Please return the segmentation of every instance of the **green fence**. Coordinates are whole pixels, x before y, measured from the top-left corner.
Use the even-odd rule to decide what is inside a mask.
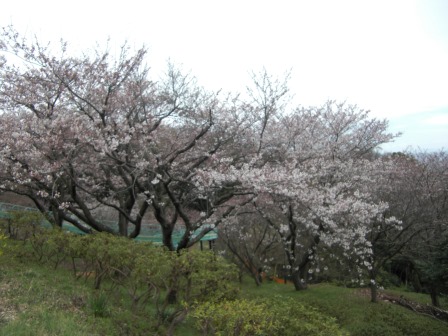
[[[163,239],[160,225],[151,223],[143,223],[140,235],[135,239],[141,241],[148,241],[160,244],[162,244]],[[28,207],[7,203],[0,202],[0,218],[8,218],[8,213],[11,211],[25,211],[38,212],[37,208]],[[62,226],[64,230],[79,234],[84,234],[84,232],[68,222],[64,221]],[[218,233],[216,227],[200,239],[203,241],[212,241],[217,239]],[[182,237],[185,231],[180,228],[173,231],[173,242],[176,246]],[[99,220],[104,224],[118,231],[118,223],[113,221],[105,220]],[[45,221],[41,224],[44,226],[50,226],[49,222]],[[193,237],[199,234],[200,230],[198,230],[193,233]]]

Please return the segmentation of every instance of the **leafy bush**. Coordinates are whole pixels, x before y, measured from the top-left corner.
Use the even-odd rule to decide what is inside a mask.
[[[176,289],[180,289],[179,294],[182,295],[182,301],[192,305],[193,302],[214,301],[227,300],[236,298],[238,291],[236,284],[238,280],[238,271],[235,265],[229,263],[221,257],[216,256],[212,251],[184,250],[178,257],[174,258],[171,276],[171,286]]]
[[[0,232],[0,257],[3,253],[3,248],[5,247],[6,243],[5,241],[6,237],[2,234]]]
[[[165,248],[154,246],[148,246],[136,259],[136,265],[131,275],[131,279],[135,289],[140,288],[146,288],[145,292],[134,290],[133,298],[135,303],[142,302],[152,299],[155,309],[155,313],[160,325],[169,322],[171,328],[182,321],[186,316],[190,308],[195,302],[216,301],[223,299],[233,299],[238,292],[237,281],[237,271],[234,265],[230,265],[223,259],[210,252],[193,250],[186,250],[179,253],[166,250]]]
[[[280,334],[289,336],[302,335],[347,335],[348,333],[342,330],[338,325],[335,318],[328,316],[312,307],[304,305],[291,298],[286,299],[278,297],[272,303],[271,308],[275,312],[277,320],[280,322],[281,328],[280,327],[281,333]]]
[[[121,277],[126,277],[130,272],[133,267],[135,255],[137,249],[134,242],[124,237],[120,237],[105,233],[95,233],[97,234],[87,235],[79,238],[74,241],[70,252],[72,258],[80,258],[83,263],[83,272],[89,274],[94,274],[95,278],[95,288],[99,289],[103,280],[107,278],[113,281]]]
[[[63,230],[55,227],[56,228],[42,228],[28,239],[33,250],[33,257],[42,262],[53,264],[54,268],[58,268],[56,267],[70,256],[70,247],[73,240],[78,237],[74,234]]]
[[[7,218],[0,219],[0,229],[7,235],[12,239],[21,240],[26,240],[40,232],[42,229],[42,223],[44,222],[44,218],[42,214],[36,211],[25,211],[13,210],[7,212]]]
[[[251,335],[268,335],[279,334],[280,325],[279,321],[275,320],[275,314],[271,311],[266,303],[246,300],[242,300],[226,301],[218,303],[209,301],[202,304],[195,308],[192,317],[196,319],[196,326],[202,331],[204,335],[232,335],[236,336]]]
[[[44,230],[46,238],[44,252],[46,261],[54,265],[55,268],[62,262],[69,257],[70,248],[72,241],[76,239],[76,235],[72,233],[63,230],[59,228],[55,228],[48,230]]]
[[[346,335],[347,333],[338,327],[334,319],[325,315],[310,307],[305,307],[293,299],[277,298],[269,300],[239,300],[218,302],[206,302],[196,307],[191,315],[196,321],[196,326],[206,335],[271,335],[275,334],[280,335]]]
[[[64,261],[71,260],[74,275],[78,278],[82,277],[94,279],[94,288],[99,290],[103,283],[111,287],[100,294],[92,297],[90,306],[95,316],[103,316],[110,293],[124,293],[115,289],[119,286],[130,295],[133,309],[148,314],[147,303],[153,303],[149,314],[156,319],[154,324],[158,330],[165,327],[171,330],[184,320],[193,305],[207,301],[215,302],[234,299],[238,293],[238,272],[236,267],[210,251],[185,250],[180,253],[166,250],[166,248],[148,243],[140,243],[127,238],[104,233],[97,233],[83,236],[70,233],[59,229],[43,229],[28,238],[36,259],[52,264],[55,268]]]

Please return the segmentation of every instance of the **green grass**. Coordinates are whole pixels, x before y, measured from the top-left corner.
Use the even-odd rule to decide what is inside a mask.
[[[84,323],[79,323],[77,316],[70,316],[63,312],[58,312],[46,310],[38,312],[35,311],[31,312],[26,312],[18,319],[4,326],[1,330],[2,335],[28,336],[37,335],[85,335],[92,334],[92,328],[88,328]]]
[[[9,256],[2,256],[0,263],[0,335],[97,335],[114,334],[114,326],[110,321],[97,319],[90,315],[85,305],[92,290],[82,281],[74,281],[70,273],[64,270],[54,270],[38,264],[13,259]]]
[[[417,314],[403,307],[385,302],[371,303],[368,291],[340,287],[328,284],[311,285],[308,290],[296,292],[291,285],[281,285],[273,283],[267,283],[258,288],[246,284],[243,294],[250,298],[260,296],[281,295],[296,298],[298,302],[312,306],[324,313],[337,319],[338,324],[352,335],[389,335],[418,336],[422,335],[429,336],[448,335],[448,324],[429,317]]]
[[[93,290],[92,280],[75,280],[69,270],[62,267],[55,270],[48,265],[43,265],[25,258],[15,258],[6,251],[0,258],[0,335],[38,335],[154,335],[154,311],[150,305],[144,312],[132,311],[130,302],[122,292],[105,293]],[[383,302],[375,304],[369,302],[369,298],[364,291],[334,286],[329,284],[312,285],[308,290],[296,292],[291,285],[283,285],[267,282],[257,288],[251,279],[244,279],[242,286],[241,297],[249,299],[261,297],[265,298],[278,297],[292,298],[305,305],[313,306],[326,315],[336,318],[338,324],[352,335],[420,335],[431,336],[448,335],[448,324],[417,314],[399,306]],[[187,336],[200,335],[193,327],[193,321],[187,320],[177,328],[175,335]],[[393,293],[403,295],[409,299],[429,300],[421,294],[405,292],[399,289],[392,289]],[[162,329],[159,334],[165,335]]]
[[[69,267],[54,269],[51,265],[39,263],[28,258],[28,247],[19,242],[8,241],[9,248],[0,258],[0,336],[7,335],[15,336],[28,335],[32,336],[49,335],[59,336],[104,335],[110,336],[135,335],[154,335],[155,311],[151,305],[142,311],[135,311],[131,309],[131,302],[123,289],[112,288],[105,283],[101,291],[93,290],[93,279],[75,279]],[[187,321],[178,327],[176,335],[198,335],[197,331],[192,327],[192,322]],[[18,250],[22,250],[21,256],[16,256]],[[159,333],[164,334],[163,327]]]
[[[391,294],[399,296],[401,296],[406,299],[409,300],[421,303],[422,304],[426,304],[430,305],[431,304],[431,300],[430,295],[422,293],[419,293],[413,292],[403,287],[399,287],[401,288],[390,288],[386,290],[385,291],[386,294]],[[446,296],[442,296],[439,298],[440,304],[440,308],[447,310],[448,310],[448,297]]]

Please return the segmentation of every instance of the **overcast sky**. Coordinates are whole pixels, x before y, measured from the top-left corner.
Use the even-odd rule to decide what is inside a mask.
[[[448,149],[448,0],[354,0],[300,1],[200,0],[156,1],[147,0],[107,1],[15,0],[2,3],[0,11],[0,26],[12,24],[21,32],[31,37],[35,35],[42,41],[65,39],[75,51],[93,47],[97,42],[103,46],[110,36],[112,47],[118,47],[125,39],[137,48],[144,44],[149,48],[148,62],[155,72],[162,70],[169,59],[198,78],[200,84],[210,89],[242,91],[249,82],[249,71],[258,71],[264,67],[273,75],[279,75],[292,68],[291,88],[297,102],[303,105],[318,105],[329,99],[344,100],[372,111],[372,116],[389,119],[391,132],[404,132],[394,143],[382,147],[387,151],[405,150],[410,147],[428,150]]]

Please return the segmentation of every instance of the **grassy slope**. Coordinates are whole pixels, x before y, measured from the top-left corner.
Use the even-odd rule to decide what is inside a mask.
[[[401,296],[406,299],[424,304],[431,304],[431,299],[429,295],[427,294],[417,293],[406,290],[406,288],[392,288],[384,290],[386,294],[390,294],[398,296]],[[443,298],[442,295],[439,299],[441,308],[445,310],[448,310],[448,297],[444,296]]]
[[[47,266],[43,266],[30,261],[15,259],[5,253],[0,259],[0,335],[140,335],[151,335],[147,318],[134,314],[127,308],[128,304],[119,298],[108,304],[108,317],[94,317],[91,305],[93,292],[91,283],[81,280],[75,281],[69,272],[63,269],[53,270]],[[311,286],[309,290],[301,292],[294,291],[292,286],[267,283],[258,288],[254,286],[253,282],[249,280],[243,284],[241,295],[246,298],[279,296],[292,297],[303,303],[312,305],[328,315],[335,317],[340,325],[354,335],[448,335],[448,325],[430,318],[417,315],[401,307],[386,303],[370,304],[368,297],[360,295],[359,291],[324,284]],[[191,327],[192,323],[187,321],[176,333],[183,336],[199,334]]]
[[[268,283],[258,288],[246,286],[245,295],[251,297],[262,296],[281,295],[294,297],[301,302],[315,307],[328,315],[335,317],[340,325],[353,335],[400,335],[431,336],[448,335],[448,324],[412,312],[402,307],[385,302],[371,303],[369,296],[364,294],[364,291],[353,289],[338,287],[328,284],[312,285],[307,291],[296,292],[291,285],[280,285],[273,283]],[[426,299],[426,295],[414,295],[413,299]]]
[[[105,319],[95,319],[85,308],[89,299],[90,288],[82,281],[75,282],[69,273],[63,270],[53,270],[34,263],[11,260],[6,260],[3,255],[0,264],[0,335],[31,335],[114,335],[114,327]]]

